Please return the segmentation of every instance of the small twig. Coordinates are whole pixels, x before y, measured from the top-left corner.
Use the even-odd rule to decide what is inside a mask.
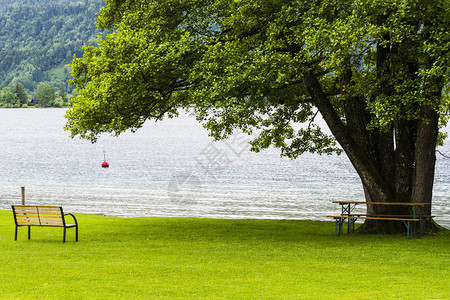
[[[445,158],[450,159],[450,156],[443,154],[443,153],[436,149],[436,152],[443,156]]]

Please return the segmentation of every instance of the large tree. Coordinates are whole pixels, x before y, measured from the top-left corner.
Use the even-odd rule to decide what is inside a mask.
[[[321,154],[344,150],[360,177],[366,198],[369,202],[406,202],[431,203],[435,163],[435,147],[443,138],[438,134],[439,126],[446,123],[449,107],[445,92],[449,82],[450,0],[325,0],[319,1],[283,0],[108,0],[98,19],[99,28],[113,30],[111,34],[99,39],[99,47],[86,47],[84,57],[74,59],[72,66],[73,81],[80,93],[67,116],[67,128],[71,133],[94,141],[100,132],[109,132],[117,135],[130,128],[135,131],[147,120],[176,115],[179,109],[191,109],[216,139],[227,138],[236,128],[248,133],[256,130],[259,135],[251,144],[255,152],[273,145],[280,148],[282,155],[294,158],[307,151]],[[371,221],[365,224],[362,231],[395,232],[401,229],[401,224]],[[368,212],[391,214],[405,214],[401,206],[368,205]],[[315,121],[319,112],[333,135],[325,135]],[[308,124],[298,131],[293,128],[298,123]],[[426,205],[423,213],[430,214],[432,205]]]

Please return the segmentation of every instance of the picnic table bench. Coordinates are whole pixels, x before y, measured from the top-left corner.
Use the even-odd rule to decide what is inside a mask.
[[[76,241],[78,241],[78,224],[76,219],[73,214],[64,214],[61,206],[46,206],[24,205],[12,205],[12,207],[15,223],[15,240],[17,240],[18,227],[24,226],[28,226],[28,239],[30,239],[31,233],[31,226],[57,227],[61,227],[64,229],[63,238],[63,244],[66,239],[66,228],[75,228],[76,232]],[[73,219],[75,224],[67,224],[65,217],[70,215]]]
[[[385,220],[388,221],[401,221],[406,226],[408,239],[412,236],[416,237],[416,225],[419,221],[420,231],[420,235],[424,234],[426,224],[426,220],[433,217],[429,215],[422,215],[416,212],[416,206],[430,205],[427,203],[416,203],[382,202],[345,201],[333,201],[333,203],[341,204],[341,215],[327,216],[335,219],[336,224],[335,231],[335,235],[341,234],[344,221],[347,220],[348,224],[348,233],[354,232],[354,225],[357,219]],[[407,206],[411,208],[411,214],[407,215],[393,215],[361,214],[353,214],[352,211],[357,204],[389,205]]]

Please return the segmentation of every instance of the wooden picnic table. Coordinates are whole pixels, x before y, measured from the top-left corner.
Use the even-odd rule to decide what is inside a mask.
[[[377,202],[355,201],[332,201],[332,203],[336,203],[341,205],[341,215],[351,215],[351,213],[355,206],[359,204],[382,205],[388,205],[407,206],[411,206],[412,208],[412,215],[414,219],[416,216],[416,207],[419,206],[432,205],[429,203],[422,203],[400,202]]]
[[[347,218],[348,224],[348,233],[354,232],[354,224],[357,219],[388,220],[386,221],[402,221],[405,225],[407,229],[407,239],[411,236],[416,236],[416,229],[414,225],[415,222],[419,222],[421,235],[423,235],[426,219],[433,217],[431,216],[426,216],[416,212],[416,207],[430,205],[430,203],[392,202],[378,202],[356,201],[332,201],[332,203],[341,204],[341,216],[327,216],[335,218],[336,224],[336,229],[335,234],[338,235],[338,225],[339,227],[339,235],[342,231],[342,225]],[[353,214],[352,211],[358,204],[385,205],[407,206],[411,208],[411,215],[392,215],[360,214]]]

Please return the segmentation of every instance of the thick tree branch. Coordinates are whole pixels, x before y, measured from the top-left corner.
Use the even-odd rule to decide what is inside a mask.
[[[332,133],[344,150],[361,178],[363,185],[370,187],[369,192],[374,193],[371,197],[380,201],[389,201],[394,198],[392,192],[388,185],[380,174],[377,169],[372,163],[367,154],[355,140],[351,136],[348,132],[346,127],[342,122],[332,105],[323,91],[319,82],[314,74],[310,73],[306,73],[302,76],[307,89],[314,102],[321,113]]]

